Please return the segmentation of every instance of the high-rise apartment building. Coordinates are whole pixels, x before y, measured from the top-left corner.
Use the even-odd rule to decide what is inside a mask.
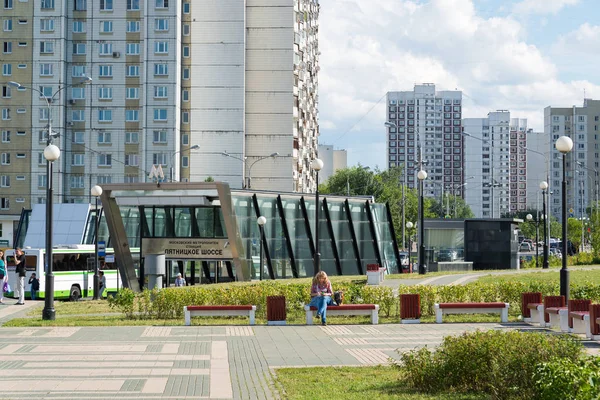
[[[567,203],[568,215],[575,218],[588,217],[587,209],[595,201],[597,194],[596,189],[598,177],[595,171],[600,171],[599,127],[600,123],[600,100],[585,99],[582,107],[575,106],[562,108],[548,107],[544,109],[544,134],[551,138],[549,145],[550,158],[550,189],[553,193],[550,204],[550,212],[562,222],[562,155],[555,147],[556,140],[561,136],[565,135],[571,138],[574,144],[571,152],[567,154],[566,164],[567,182]]]
[[[43,150],[46,145],[46,127],[50,121],[62,154],[55,166],[54,188],[57,202],[90,202],[90,187],[96,184],[145,181],[153,165],[161,165],[167,180],[205,180],[208,176],[240,188],[251,175],[253,188],[283,191],[313,191],[315,184],[310,162],[316,155],[318,136],[317,108],[318,90],[318,23],[319,5],[317,0],[248,1],[166,0],[46,0],[34,1],[2,0],[2,73],[0,81],[3,91],[0,101],[2,124],[0,213],[17,217],[22,208],[45,201],[46,176]],[[15,89],[8,81],[16,82],[29,89]],[[93,80],[90,85],[79,85],[87,76]]]
[[[318,147],[318,156],[323,161],[324,165],[319,174],[319,183],[326,182],[329,177],[335,174],[338,170],[343,169],[348,167],[347,162],[347,151],[343,149],[335,149],[333,145],[328,145],[320,144]]]
[[[424,168],[428,175],[424,188],[424,196],[442,198],[444,191],[450,190],[462,196],[464,177],[463,167],[464,153],[464,142],[462,132],[462,91],[436,91],[435,84],[420,84],[415,86],[413,91],[387,92],[386,110],[387,158],[389,167],[399,166],[404,167],[404,183],[411,188],[417,188],[416,172],[419,166],[419,151],[421,154]]]
[[[527,210],[528,173],[527,164],[532,149],[528,149],[528,132],[526,119],[511,118],[509,110],[500,110],[488,113],[488,118],[465,118],[463,122],[465,137],[465,199],[477,218],[499,218],[507,214]]]

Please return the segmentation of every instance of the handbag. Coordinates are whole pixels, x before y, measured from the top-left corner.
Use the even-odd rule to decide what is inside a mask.
[[[341,305],[342,305],[344,296],[343,291],[335,291],[333,297],[335,302],[338,306]]]
[[[3,289],[4,292],[11,292],[11,289],[9,284],[7,283],[9,282],[4,282]]]

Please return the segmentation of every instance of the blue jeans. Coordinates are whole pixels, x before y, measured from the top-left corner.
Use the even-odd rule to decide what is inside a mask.
[[[333,302],[332,296],[314,296],[309,304],[309,306],[317,308],[317,314],[321,314],[321,321],[326,324],[326,310],[328,305],[335,305],[334,300]]]
[[[34,290],[32,287],[30,290],[31,298],[31,300],[36,300],[37,296],[37,290]]]

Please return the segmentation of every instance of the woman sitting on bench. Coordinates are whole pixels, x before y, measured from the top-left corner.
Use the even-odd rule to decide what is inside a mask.
[[[332,298],[333,294],[331,283],[327,275],[324,271],[320,271],[314,277],[311,288],[311,296],[312,298],[309,306],[317,308],[317,318],[321,318],[322,325],[326,325],[326,311],[328,305],[335,305],[335,304]]]

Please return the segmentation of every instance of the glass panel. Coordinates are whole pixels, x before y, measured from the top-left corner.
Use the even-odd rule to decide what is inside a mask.
[[[388,273],[399,273],[399,271],[394,251],[393,241],[390,227],[390,223],[388,219],[387,209],[385,204],[372,204],[371,207],[374,219],[380,254],[385,268],[386,268]]]
[[[266,197],[268,198],[257,197],[260,213],[264,217],[268,220],[264,226],[266,240],[268,245],[275,278],[288,278],[292,277],[290,258],[288,254],[286,240],[277,208],[277,199],[274,197]]]
[[[354,249],[350,227],[350,223],[347,216],[345,203],[341,200],[328,201],[329,212],[339,256],[343,275],[351,275],[359,273],[358,265]]]
[[[232,196],[232,202],[236,219],[242,242],[243,249],[240,249],[240,259],[252,260],[251,265],[251,271],[250,275],[251,279],[259,279],[260,254],[259,245],[259,230],[257,222],[257,218],[253,207],[251,195],[242,195],[236,194]]]
[[[139,215],[139,210],[135,207],[121,207],[120,210],[121,215],[130,247],[139,247],[140,243],[139,239],[140,237],[139,232],[140,220]],[[108,237],[108,232],[105,236]]]
[[[335,260],[331,245],[331,241],[325,216],[323,210],[324,210],[322,198],[318,199],[320,204],[319,219],[319,245],[321,270],[325,271],[329,275],[338,275],[335,265]],[[309,199],[305,198],[305,201],[307,209],[307,213],[314,239],[316,232],[314,229],[315,213],[315,198]]]
[[[300,197],[292,198],[282,198],[282,203],[284,210],[284,215],[286,220],[290,238],[292,244],[299,277],[309,277],[313,275],[314,269],[314,263],[310,247],[309,238],[306,229],[306,223],[303,216],[300,201]]]
[[[178,207],[174,209],[175,217],[175,237],[192,237],[191,212],[190,208],[180,208]]]
[[[366,271],[366,264],[377,263],[377,261],[373,244],[373,238],[371,232],[365,202],[360,203],[350,203],[350,206],[353,223],[358,242],[359,252],[363,266],[363,271]]]

